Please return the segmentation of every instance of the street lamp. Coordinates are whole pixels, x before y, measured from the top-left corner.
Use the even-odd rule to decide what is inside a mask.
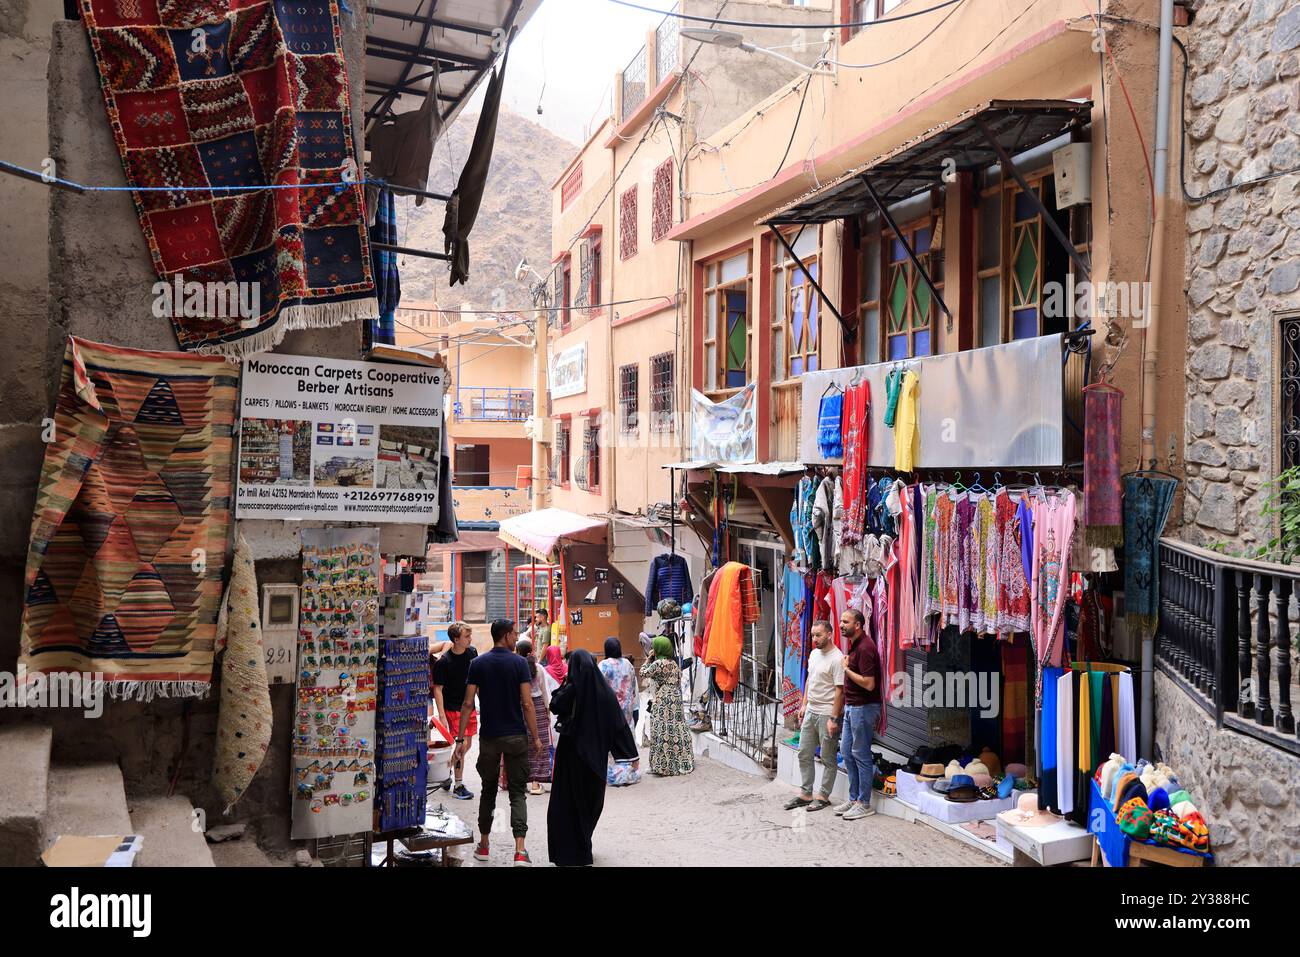
[[[687,28],[679,31],[681,36],[702,43],[706,43],[763,55],[783,62],[807,74],[821,76],[836,76],[835,71],[810,67],[800,61],[771,49],[760,47],[746,41],[741,34],[724,30]]]

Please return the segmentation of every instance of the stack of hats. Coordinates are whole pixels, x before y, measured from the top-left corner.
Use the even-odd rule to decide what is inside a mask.
[[[964,773],[954,774],[948,784],[945,796],[947,801],[960,803],[970,803],[979,800],[978,788],[974,780],[970,775]]]
[[[937,781],[945,778],[945,773],[943,765],[935,763],[927,763],[922,765],[918,772],[915,775],[918,780],[929,781]]]
[[[1121,755],[1114,754],[1098,768],[1095,778],[1103,796],[1115,812],[1117,824],[1123,832],[1134,839],[1206,853],[1210,847],[1208,826],[1170,768],[1162,762],[1139,761],[1137,765],[1129,764]]]

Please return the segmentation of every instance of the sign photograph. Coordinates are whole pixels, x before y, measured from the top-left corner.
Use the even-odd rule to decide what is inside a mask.
[[[446,372],[438,367],[263,354],[243,360],[239,454],[236,511],[238,518],[347,520],[429,524],[437,521],[439,474]]]

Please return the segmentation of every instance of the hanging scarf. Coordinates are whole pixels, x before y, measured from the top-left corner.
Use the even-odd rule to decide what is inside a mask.
[[[397,245],[398,237],[394,192],[384,186],[377,195],[375,223],[370,228],[371,251],[378,304],[379,318],[371,322],[371,343],[395,345],[395,311],[400,301],[401,291],[396,252],[378,248],[377,244]]]
[[[1123,478],[1123,505],[1125,556],[1124,568],[1126,617],[1129,627],[1151,632],[1156,626],[1159,608],[1158,545],[1171,509],[1178,483],[1176,479],[1135,473]]]
[[[1123,392],[1109,387],[1095,385],[1085,388],[1084,516],[1085,542],[1089,548],[1116,548],[1124,542],[1119,468],[1119,451]]]
[[[258,591],[251,549],[241,533],[237,539],[231,577],[222,607],[217,632],[217,651],[225,648],[221,669],[221,690],[213,781],[224,803],[224,813],[228,814],[238,800],[246,793],[248,785],[260,767],[270,743],[273,716],[259,614]]]
[[[837,391],[824,395],[820,400],[818,416],[818,452],[825,459],[840,459],[843,455],[842,423],[844,396],[842,392]]]

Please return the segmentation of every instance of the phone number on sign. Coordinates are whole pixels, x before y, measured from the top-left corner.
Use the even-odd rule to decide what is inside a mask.
[[[437,491],[386,491],[350,490],[342,494],[343,501],[376,503],[385,502],[428,503],[436,501]]]

